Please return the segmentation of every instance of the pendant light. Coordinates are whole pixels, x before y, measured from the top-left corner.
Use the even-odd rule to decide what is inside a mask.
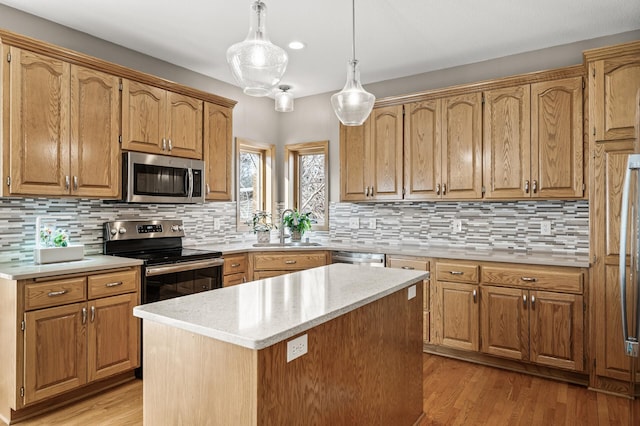
[[[294,98],[292,93],[288,91],[291,87],[287,85],[279,85],[279,91],[275,95],[275,110],[279,112],[290,112],[294,110]]]
[[[355,126],[363,124],[371,112],[375,101],[375,96],[365,91],[362,87],[360,81],[360,75],[358,62],[355,58],[355,0],[352,0],[353,18],[352,49],[352,60],[348,62],[347,71],[347,80],[343,90],[331,96],[331,103],[335,113],[339,120],[346,126]]]
[[[244,93],[251,96],[267,96],[280,81],[285,71],[288,61],[288,55],[283,49],[271,43],[267,36],[265,23],[266,19],[266,5],[261,0],[256,0],[251,7],[251,15],[249,32],[245,40],[231,46],[227,51],[227,61],[236,80],[243,89]]]

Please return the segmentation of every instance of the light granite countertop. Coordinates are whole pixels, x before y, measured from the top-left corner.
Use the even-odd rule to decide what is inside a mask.
[[[142,265],[142,261],[138,259],[133,259],[113,256],[99,255],[88,255],[81,260],[38,265],[31,262],[18,262],[0,263],[0,278],[11,280],[19,280],[45,277],[68,274],[91,272],[126,267]]]
[[[429,273],[397,269],[375,268],[368,266],[340,264],[334,264],[285,275],[143,305],[134,308],[134,315],[148,321],[153,321],[251,349],[259,350],[280,342],[360,307],[410,286],[428,277]]]
[[[220,251],[225,255],[244,252],[318,250],[336,250],[371,253],[380,253],[388,255],[399,255],[420,256],[434,258],[511,263],[553,266],[576,267],[583,267],[588,268],[590,265],[589,256],[585,254],[563,254],[546,251],[516,251],[508,250],[472,249],[461,247],[428,246],[406,245],[382,245],[328,242],[324,241],[318,246],[257,247],[251,242],[224,244],[212,244],[193,246],[195,248]]]

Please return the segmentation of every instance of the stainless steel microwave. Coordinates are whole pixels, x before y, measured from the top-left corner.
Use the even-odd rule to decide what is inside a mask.
[[[183,158],[126,151],[123,155],[123,200],[132,203],[203,203],[205,182],[204,161]]]

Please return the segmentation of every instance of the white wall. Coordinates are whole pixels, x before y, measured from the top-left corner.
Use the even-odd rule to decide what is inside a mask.
[[[640,30],[545,49],[427,73],[365,85],[366,90],[380,98],[412,93],[455,85],[474,82],[530,72],[538,71],[583,63],[582,52],[588,49],[616,44],[640,39]],[[340,196],[339,177],[339,123],[331,108],[330,99],[332,92],[295,100],[295,112],[282,114],[280,125],[280,133],[283,144],[299,143],[309,141],[330,140],[330,201],[338,201]],[[366,64],[362,64],[362,76],[366,79]],[[278,160],[283,161],[283,147],[279,152]],[[283,185],[281,177],[278,181]]]

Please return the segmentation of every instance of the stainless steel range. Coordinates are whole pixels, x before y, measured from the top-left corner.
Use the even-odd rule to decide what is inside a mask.
[[[142,283],[142,303],[148,303],[214,289],[222,288],[222,269],[223,261],[221,252],[184,248],[182,246],[182,239],[185,235],[183,222],[179,220],[137,220],[133,221],[104,222],[104,254],[140,259],[143,260]]]

